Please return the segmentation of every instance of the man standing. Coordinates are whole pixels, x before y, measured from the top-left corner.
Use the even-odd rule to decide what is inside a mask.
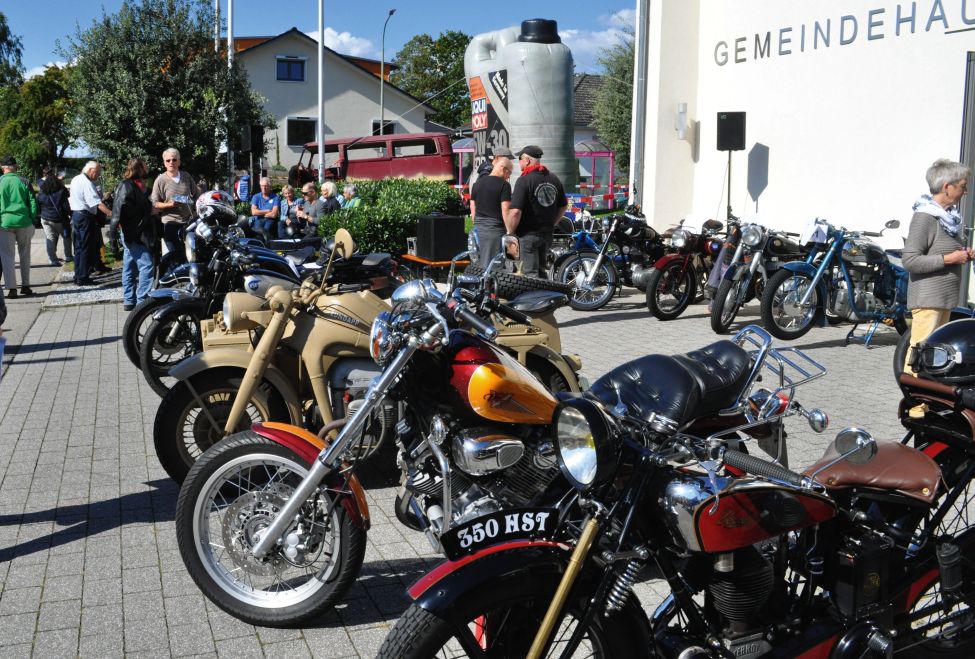
[[[19,254],[21,278],[20,295],[30,295],[30,244],[34,231],[33,220],[37,213],[37,205],[33,194],[26,182],[16,174],[17,164],[14,156],[7,156],[1,163],[3,174],[0,178],[0,249],[4,282],[8,290],[7,297],[12,298],[17,297],[15,263],[15,257]]]
[[[150,198],[155,208],[162,211],[161,218],[163,225],[163,238],[168,251],[175,251],[182,248],[179,237],[179,232],[193,216],[194,203],[198,196],[198,189],[195,181],[190,174],[180,169],[180,152],[174,148],[168,148],[163,153],[165,172],[155,179]]]
[[[507,231],[519,237],[522,262],[522,273],[527,276],[541,277],[545,275],[546,262],[555,223],[564,213],[568,205],[562,182],[540,162],[543,152],[539,146],[529,144],[517,153],[522,174],[516,182],[512,195],[510,212],[506,220]]]
[[[102,202],[102,197],[95,183],[100,176],[101,166],[95,161],[88,161],[80,174],[72,179],[69,189],[69,206],[72,212],[71,221],[73,231],[75,268],[73,281],[77,285],[91,285],[95,283],[90,277],[96,263],[95,254],[101,245],[100,227],[96,212],[101,211],[106,217],[111,218],[113,212]]]
[[[513,169],[513,165],[509,157],[495,153],[491,169],[488,175],[479,176],[471,189],[470,202],[470,211],[477,234],[478,242],[478,266],[486,269],[495,256],[500,252],[503,234],[510,233],[507,229],[505,221],[510,211],[512,192],[508,179]]]

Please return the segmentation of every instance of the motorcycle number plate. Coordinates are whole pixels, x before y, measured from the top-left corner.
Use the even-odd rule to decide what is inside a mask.
[[[516,540],[530,540],[549,539],[554,534],[558,518],[558,510],[546,508],[516,508],[489,513],[450,529],[440,537],[440,542],[445,555],[450,561],[475,553],[488,546]]]

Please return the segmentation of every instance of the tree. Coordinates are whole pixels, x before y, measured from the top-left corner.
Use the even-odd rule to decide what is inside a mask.
[[[624,171],[628,170],[630,147],[633,85],[634,75],[634,40],[631,32],[614,46],[603,51],[598,59],[604,78],[604,82],[597,95],[594,111],[594,122],[599,139],[617,154],[618,167]]]
[[[35,174],[46,164],[55,164],[63,159],[65,151],[76,144],[77,136],[69,122],[70,102],[67,90],[67,79],[71,73],[69,69],[52,66],[45,69],[44,73],[26,81],[16,88],[8,88],[0,92],[0,153],[11,153],[16,156],[23,172]]]
[[[470,103],[464,70],[464,54],[471,37],[463,32],[450,30],[442,33],[435,40],[427,34],[418,35],[409,40],[397,54],[393,62],[400,67],[390,73],[390,81],[408,93],[425,102],[437,111],[429,118],[433,121],[453,128],[462,126],[470,122]]]
[[[233,148],[239,144],[239,127],[257,124],[273,127],[273,119],[262,111],[262,100],[251,89],[245,72],[236,61],[229,71],[223,54],[213,51],[214,10],[210,0],[126,0],[116,14],[104,14],[86,29],[79,28],[60,53],[75,64],[69,87],[79,137],[106,161],[111,170],[119,173],[128,159],[141,154],[151,164],[159,163],[162,151],[170,146],[181,150],[181,167],[212,181],[223,171],[218,147],[228,139]]]
[[[0,11],[0,88],[19,85],[22,80],[23,67],[21,58],[22,52],[22,43],[19,37],[12,34],[4,14]]]

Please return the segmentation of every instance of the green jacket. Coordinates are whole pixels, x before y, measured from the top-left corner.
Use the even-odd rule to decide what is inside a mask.
[[[0,228],[7,229],[25,228],[33,225],[33,220],[38,211],[35,197],[29,188],[15,172],[10,172],[0,177]]]

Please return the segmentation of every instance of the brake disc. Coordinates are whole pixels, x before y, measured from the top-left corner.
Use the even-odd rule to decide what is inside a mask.
[[[225,548],[234,564],[249,573],[258,576],[272,576],[288,565],[278,552],[270,552],[265,559],[257,559],[251,551],[283,506],[288,495],[274,491],[247,492],[239,497],[226,509],[222,522],[222,535]]]

